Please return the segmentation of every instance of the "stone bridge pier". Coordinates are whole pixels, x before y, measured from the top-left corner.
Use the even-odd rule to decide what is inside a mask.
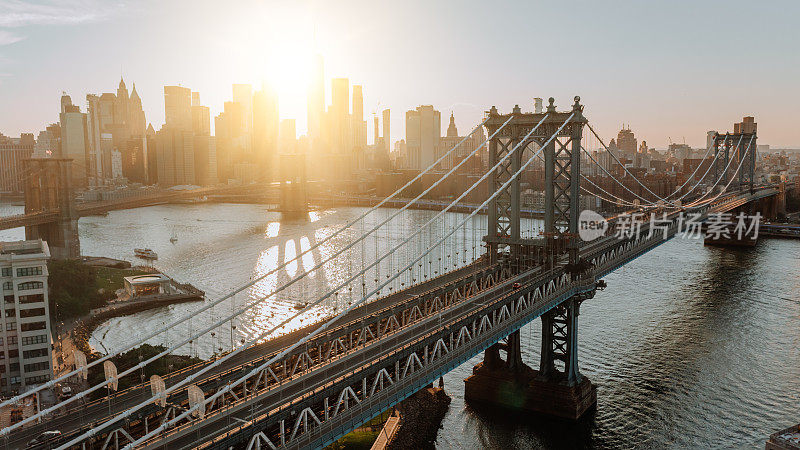
[[[71,159],[51,158],[37,158],[23,161],[25,177],[24,185],[25,195],[25,214],[41,214],[47,219],[41,223],[25,227],[25,239],[41,239],[48,243],[52,257],[56,259],[71,259],[80,257],[80,243],[78,229],[78,216],[72,191],[70,171]]]
[[[523,362],[520,341],[520,331],[515,331],[501,342],[490,347],[484,352],[484,360],[473,368],[473,374],[465,380],[465,398],[468,402],[568,420],[577,420],[595,408],[597,400],[596,387],[578,370],[577,335],[580,304],[586,297],[576,296],[557,306],[542,316],[542,334],[539,370],[532,369]],[[500,351],[505,351],[506,359],[501,358]]]
[[[307,217],[309,212],[306,172],[305,163],[305,154],[284,154],[280,156],[281,169],[280,178],[281,182],[280,189],[280,200],[279,209],[283,215],[292,218]]]

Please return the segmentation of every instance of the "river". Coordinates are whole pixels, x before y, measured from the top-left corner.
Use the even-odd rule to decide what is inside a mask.
[[[800,241],[763,239],[754,249],[706,248],[700,240],[676,238],[606,277],[608,288],[581,306],[579,347],[580,370],[598,386],[598,409],[590,418],[574,425],[470,409],[463,401],[463,379],[469,375],[479,356],[444,376],[445,388],[454,399],[436,441],[439,448],[547,448],[578,447],[623,448],[762,447],[768,434],[800,421]],[[168,205],[112,212],[108,216],[81,218],[79,225],[83,254],[133,260],[132,248],[148,247],[160,254],[155,266],[180,281],[189,282],[207,291],[212,298],[274,268],[277,261],[307,249],[364,210],[356,207],[314,213],[309,221],[282,221],[279,215],[260,205],[192,204]],[[329,287],[361,268],[361,248],[357,247],[338,258],[335,267],[237,320],[233,334],[229,325],[219,328],[216,337],[196,342],[182,352],[206,356],[244,337],[252,337],[293,312],[296,301]],[[147,330],[178,317],[200,305],[184,304],[111,320],[97,329],[90,343],[97,348],[115,349]],[[192,331],[287,279],[301,267],[295,263],[192,323]],[[405,213],[394,222],[391,234],[377,239],[382,248],[400,241],[434,213],[418,211]],[[540,323],[536,321],[522,329],[523,360],[534,368],[538,367]],[[352,238],[352,234],[339,240],[333,239],[300,261],[306,269],[328,256]],[[345,290],[313,313],[320,315],[345,306],[351,294]],[[472,236],[482,233],[477,221],[475,227],[450,243],[469,252]],[[173,343],[188,330],[177,329],[153,339],[154,343]],[[0,231],[0,240],[22,239],[25,233],[19,229]],[[0,215],[22,212],[20,207],[0,205]],[[450,224],[464,215],[452,214],[447,216]]]

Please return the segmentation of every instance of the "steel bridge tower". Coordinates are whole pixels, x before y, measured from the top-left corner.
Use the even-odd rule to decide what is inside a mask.
[[[745,117],[742,122],[734,124],[734,132],[722,134],[716,133],[713,138],[715,161],[714,168],[715,180],[720,180],[719,185],[722,190],[727,184],[741,162],[741,168],[738,174],[738,178],[735,182],[739,189],[747,188],[753,193],[755,181],[755,175],[757,140],[757,125],[752,117]]]
[[[487,245],[489,263],[501,263],[514,276],[538,265],[550,269],[563,264],[570,270],[578,270],[580,242],[578,237],[580,157],[583,128],[587,122],[578,96],[570,111],[558,112],[551,97],[545,111],[538,113],[522,113],[519,105],[515,106],[511,114],[499,114],[495,106],[488,113],[487,132],[492,135],[510,118],[511,122],[489,142],[489,166],[494,166],[507,155],[512,154],[488,178],[489,195],[501,191],[490,204],[488,214],[488,234],[484,239]],[[534,374],[538,388],[548,392],[533,393],[543,403],[565,403],[553,398],[553,392],[568,392],[567,396],[577,397],[579,404],[544,412],[576,419],[597,402],[594,388],[579,372],[577,354],[577,334],[580,303],[586,298],[581,296],[568,299],[542,316],[542,347],[539,371],[534,371],[522,363],[519,331],[512,333],[504,343],[494,345],[485,351],[484,367],[489,370],[507,370],[511,372]],[[545,215],[544,231],[541,236],[533,236],[533,230],[523,230],[521,222],[521,175],[504,186],[530,157],[543,146]],[[505,350],[507,355],[505,362],[499,357],[499,350]]]

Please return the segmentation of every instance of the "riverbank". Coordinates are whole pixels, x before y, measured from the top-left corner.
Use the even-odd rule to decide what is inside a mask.
[[[392,438],[385,447],[388,450],[400,450],[412,448],[417,449],[435,449],[435,443],[438,432],[442,427],[442,421],[449,408],[451,399],[442,388],[429,387],[421,390],[399,404],[397,408],[400,414],[400,422],[399,427]]]
[[[180,283],[167,276],[177,292],[172,294],[162,294],[130,298],[123,291],[125,277],[149,274],[157,274],[166,276],[156,269],[145,267],[132,267],[127,261],[104,257],[83,257],[80,264],[91,267],[94,272],[93,290],[103,299],[102,303],[94,302],[96,306],[78,317],[67,317],[58,331],[62,340],[60,360],[64,364],[72,358],[72,349],[77,349],[88,355],[94,352],[88,342],[95,329],[103,323],[113,318],[126,316],[149,310],[182,303],[201,301],[205,300],[205,292],[187,283]]]
[[[401,402],[395,407],[384,412],[327,447],[326,450],[381,450],[434,449],[437,435],[444,417],[448,410],[451,399],[442,388],[427,387]]]

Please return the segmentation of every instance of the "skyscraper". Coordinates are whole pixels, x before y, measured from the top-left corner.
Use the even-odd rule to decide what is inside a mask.
[[[637,140],[634,135],[630,128],[631,127],[625,128],[624,127],[619,131],[616,143],[619,150],[623,152],[626,156],[633,160],[637,151]]]
[[[362,150],[367,146],[367,125],[364,119],[363,108],[363,95],[362,86],[358,85],[353,85],[352,103],[353,113],[351,117],[353,144],[354,148]]]
[[[166,186],[185,185],[196,184],[194,148],[194,138],[190,129],[183,129],[176,127],[165,126],[156,133],[156,144],[159,184]]]
[[[332,103],[329,111],[337,116],[342,117],[349,115],[349,80],[346,78],[334,78],[332,81],[332,91],[331,95]]]
[[[422,105],[413,110],[407,111],[406,116],[406,145],[408,157],[408,165],[410,169],[421,170],[431,165],[435,160],[439,150],[439,142],[441,134],[441,123],[440,112],[434,109],[433,105]]]
[[[179,86],[164,86],[165,108],[165,126],[185,130],[192,130],[191,100],[191,89]]]
[[[64,94],[61,99],[62,112],[60,114],[61,140],[61,153],[60,157],[72,159],[71,169],[72,175],[72,186],[80,188],[88,186],[87,171],[87,167],[90,167],[89,160],[89,152],[87,122],[87,118],[86,114],[80,112],[79,107],[72,104],[71,98],[68,95]]]
[[[388,154],[391,144],[390,121],[390,109],[384,109],[382,113],[383,127],[383,131],[384,151]]]
[[[277,94],[268,86],[264,85],[261,90],[256,92],[253,97],[253,151],[255,155],[255,162],[258,167],[259,179],[264,180],[274,180],[277,175],[278,156],[279,114],[279,106]]]
[[[253,124],[253,92],[251,84],[233,84],[232,90],[233,92],[233,101],[240,104],[242,108],[242,114],[243,128],[246,133],[252,132]]]
[[[191,108],[192,122],[192,131],[195,135],[206,136],[210,135],[210,111],[208,107],[204,106],[200,103],[199,92],[192,92],[192,104]]]
[[[211,185],[217,182],[218,169],[217,166],[216,142],[215,137],[210,135],[210,113],[209,108],[201,104],[199,92],[192,92],[192,107],[191,105],[192,117],[193,149],[194,154],[195,176],[194,183],[200,185]]]

